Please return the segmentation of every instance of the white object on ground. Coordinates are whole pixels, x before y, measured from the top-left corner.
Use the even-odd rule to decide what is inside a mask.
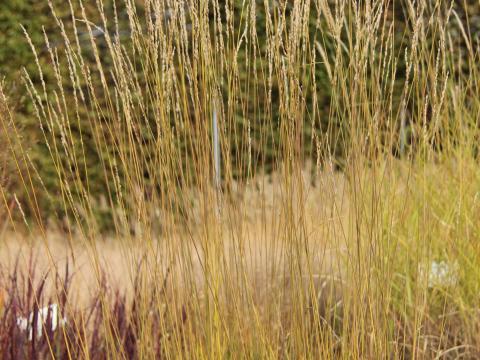
[[[62,327],[66,325],[67,321],[66,317],[61,317],[60,310],[58,304],[53,304],[39,309],[37,313],[36,324],[33,324],[34,318],[34,314],[32,311],[27,318],[21,316],[17,317],[17,325],[21,331],[28,331],[28,340],[31,341],[33,337],[33,326],[36,325],[36,332],[37,338],[41,338],[43,333],[43,326],[51,326],[50,330],[53,332],[58,328],[58,326]]]
[[[458,263],[454,262],[453,263],[449,263],[445,261],[432,261],[428,270],[428,287],[430,288],[438,286],[452,286],[458,283]]]

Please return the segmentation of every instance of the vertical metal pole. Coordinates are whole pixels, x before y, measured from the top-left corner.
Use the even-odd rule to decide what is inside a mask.
[[[400,122],[401,120],[400,127],[400,157],[403,157],[404,155],[406,143],[406,108],[405,102],[403,99],[402,104],[402,106],[400,116]]]

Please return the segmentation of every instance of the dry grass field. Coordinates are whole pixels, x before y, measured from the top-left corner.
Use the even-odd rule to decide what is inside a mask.
[[[7,223],[0,244],[0,260],[3,276],[13,273],[15,268],[28,269],[31,261],[35,263],[36,275],[40,278],[45,274],[62,273],[68,264],[73,275],[71,287],[73,301],[85,305],[95,295],[97,271],[101,271],[112,288],[132,296],[132,281],[140,259],[152,251],[159,257],[168,251],[160,245],[165,241],[160,233],[154,240],[154,250],[139,237],[121,239],[110,236],[99,237],[95,243],[88,244],[73,235],[72,247],[69,246],[68,235],[54,228],[45,234],[35,232],[29,235],[14,233]],[[257,177],[243,188],[237,188],[230,199],[221,199],[222,207],[218,214],[221,231],[221,242],[226,254],[236,254],[240,246],[247,275],[258,293],[265,293],[271,283],[281,284],[285,270],[285,253],[280,238],[287,217],[278,204],[285,201],[279,174]],[[303,264],[314,270],[314,278],[341,278],[341,265],[340,258],[347,247],[346,238],[338,242],[338,235],[347,229],[348,215],[348,196],[346,192],[344,174],[325,171],[312,185],[309,169],[301,172],[303,193],[295,202],[303,209],[296,209],[297,216],[301,217],[308,239],[311,265]],[[201,262],[204,257],[201,242],[194,240],[201,237],[202,218],[198,214],[186,224],[182,223],[177,229],[178,233],[170,241],[186,244],[193,262],[192,269],[198,287],[203,287],[204,275]],[[47,289],[53,290],[53,276],[48,276]],[[182,271],[180,266],[170,270]],[[91,259],[98,256],[98,264]],[[232,267],[237,259],[230,259]],[[164,262],[163,267],[168,268],[168,263]]]
[[[200,198],[191,208],[195,215],[167,234],[147,241],[137,233],[125,238],[98,238],[93,244],[79,237],[73,239],[71,248],[58,230],[47,234],[18,235],[8,230],[4,235],[1,246],[2,281],[8,294],[8,274],[18,273],[17,286],[27,290],[29,280],[37,286],[47,273],[41,304],[53,301],[59,292],[55,275],[64,276],[67,258],[71,277],[65,311],[72,320],[82,312],[89,313],[102,296],[106,306],[115,316],[119,301],[132,311],[137,298],[151,294],[157,301],[144,310],[150,316],[154,310],[183,314],[182,325],[198,330],[212,305],[206,299],[217,293],[214,303],[218,324],[243,339],[234,352],[245,355],[255,347],[277,344],[279,348],[264,356],[281,356],[282,339],[302,330],[312,335],[317,331],[327,332],[330,337],[319,341],[309,356],[330,352],[337,358],[352,344],[343,344],[342,334],[375,321],[384,321],[388,329],[390,325],[397,342],[383,345],[399,356],[410,356],[402,341],[419,341],[418,357],[428,358],[442,354],[476,358],[475,303],[477,247],[480,172],[474,164],[462,166],[464,172],[458,173],[460,161],[434,164],[417,169],[401,161],[394,160],[375,175],[370,169],[361,176],[362,211],[356,207],[350,182],[343,173],[321,171],[313,187],[308,167],[301,171],[291,193],[287,195],[280,173],[254,178],[243,189],[235,188],[230,199],[220,199],[221,209],[209,208],[207,223],[200,210],[202,206]],[[375,227],[368,223],[372,218],[365,214],[360,244],[356,227],[358,211],[368,215],[371,196],[375,196],[382,215]],[[284,237],[285,229],[292,227],[302,240],[301,254]],[[448,264],[447,276],[434,275],[433,262]],[[83,325],[94,333],[99,324],[90,320]],[[208,248],[213,235],[218,237],[218,248]],[[366,317],[363,324],[356,324],[357,310]],[[364,307],[376,306],[377,313],[363,313]],[[212,262],[207,251],[215,251],[219,262]],[[209,234],[209,244],[203,239],[212,226],[217,234]],[[293,207],[290,215],[285,215],[285,202]],[[227,346],[237,342],[227,337],[221,341]],[[150,293],[155,287],[163,292],[161,296]],[[424,324],[415,331],[410,327],[417,322]],[[186,341],[193,341],[199,334],[191,333]],[[123,337],[124,351],[132,351]],[[34,269],[33,280],[28,277],[28,269]],[[376,195],[370,186],[377,184]],[[378,236],[377,242],[370,241],[372,236]],[[320,328],[312,328],[318,320]],[[90,356],[97,356],[90,348]]]

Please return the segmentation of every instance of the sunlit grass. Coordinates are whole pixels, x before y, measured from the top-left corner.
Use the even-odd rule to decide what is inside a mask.
[[[100,1],[94,23],[80,4],[70,4],[71,18],[66,25],[51,8],[65,44],[55,48],[44,35],[55,83],[47,85],[39,60],[37,74],[24,73],[24,82],[59,184],[53,193],[41,179],[2,91],[0,110],[3,129],[11,129],[4,141],[25,195],[20,198],[2,183],[2,201],[10,222],[5,236],[25,240],[3,241],[5,258],[0,293],[6,293],[0,330],[0,348],[3,352],[71,358],[265,358],[474,358],[479,355],[477,298],[479,289],[480,173],[477,156],[479,100],[476,50],[453,9],[438,1],[402,2],[406,25],[399,45],[392,3],[382,1],[359,3],[323,1],[266,2],[174,1],[147,0],[141,5],[122,0],[129,20],[128,38],[116,36],[118,17],[108,18]],[[68,318],[68,325],[32,344],[15,324],[17,316],[25,316],[48,303],[58,303]],[[91,180],[85,137],[92,134],[106,191],[99,194]],[[213,155],[212,114],[218,115],[221,155],[221,186],[217,185]],[[316,68],[324,69],[331,92],[328,111],[319,108]],[[37,199],[43,197],[63,204],[58,214],[45,214]],[[451,38],[455,30],[463,33],[468,53]],[[432,280],[439,264],[452,276]],[[265,15],[265,34],[258,32],[257,13]],[[17,246],[24,241],[38,250],[28,253]],[[112,226],[105,230],[100,214],[108,214]],[[79,42],[79,31],[89,34],[89,43]],[[88,267],[87,281],[74,279]],[[35,253],[42,253],[42,265],[34,265]],[[309,31],[312,20],[317,24],[313,35]],[[39,52],[25,31],[33,52]],[[108,29],[99,41],[97,30]]]

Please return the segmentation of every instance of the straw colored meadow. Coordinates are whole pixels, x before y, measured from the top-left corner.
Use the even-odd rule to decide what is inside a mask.
[[[339,0],[170,0],[24,1],[0,5],[0,18],[8,36],[0,40],[0,238],[0,355],[6,359],[143,359],[166,358],[217,359],[257,358],[290,359],[475,359],[480,357],[480,168],[479,163],[480,117],[480,3],[474,1],[396,0],[343,1]]]

